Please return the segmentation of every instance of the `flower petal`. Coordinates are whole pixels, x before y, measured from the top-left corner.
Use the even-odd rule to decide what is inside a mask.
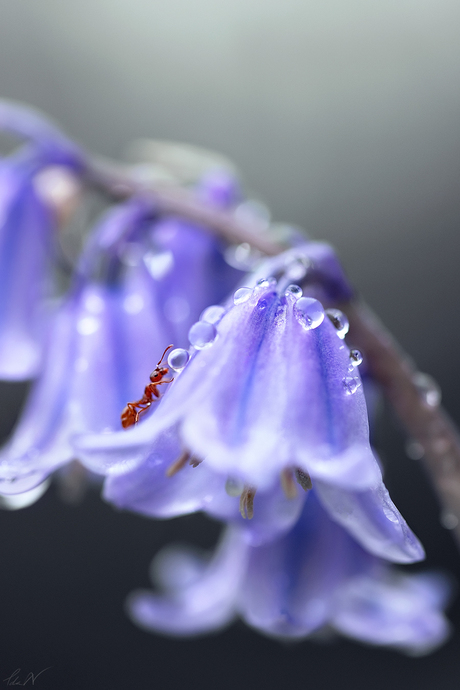
[[[425,554],[422,546],[405,521],[391,500],[387,490],[382,481],[377,487],[364,491],[349,491],[317,481],[315,487],[321,501],[330,516],[341,525],[368,551],[384,559],[399,563],[410,563],[423,560]]]
[[[197,580],[193,579],[189,585],[163,596],[144,591],[133,592],[128,599],[127,604],[128,613],[133,621],[144,629],[171,635],[196,635],[218,630],[229,623],[235,615],[235,598],[246,563],[247,546],[237,531],[228,530],[211,563],[203,571],[203,576]],[[181,567],[187,569],[186,561]],[[187,558],[184,553],[182,561]]]

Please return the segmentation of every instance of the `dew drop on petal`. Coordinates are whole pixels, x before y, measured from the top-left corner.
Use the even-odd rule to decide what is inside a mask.
[[[213,324],[217,324],[222,318],[226,311],[225,307],[218,305],[213,305],[206,308],[202,313],[200,317],[200,321],[204,321]]]
[[[225,490],[228,495],[232,497],[239,497],[243,492],[245,486],[243,481],[233,478],[229,477],[226,482],[225,486]]]
[[[387,519],[392,522],[396,524],[399,523],[399,519],[397,514],[394,509],[390,506],[384,504],[383,509],[383,511]]]
[[[190,329],[188,336],[190,344],[198,350],[204,349],[212,345],[217,336],[217,330],[213,324],[203,321],[196,322]]]
[[[252,293],[252,289],[247,287],[242,287],[237,290],[234,294],[233,300],[235,305],[238,305],[248,301]]]
[[[356,349],[354,349],[350,351],[350,364],[353,368],[357,367],[362,363],[363,359],[363,357],[360,351]]]
[[[308,330],[315,329],[323,322],[325,314],[322,304],[316,299],[308,297],[302,297],[295,303],[295,309],[301,323]]]
[[[180,371],[185,368],[190,358],[190,356],[187,350],[180,348],[176,348],[170,352],[167,360],[168,366],[176,371]]]
[[[430,407],[437,407],[441,401],[441,391],[436,381],[431,376],[417,371],[413,378],[413,382],[424,402]]]
[[[326,313],[332,323],[336,329],[338,336],[342,339],[344,339],[349,330],[349,323],[347,318],[340,310],[336,309],[327,309]]]
[[[286,288],[285,295],[287,296],[288,294],[293,295],[296,299],[300,299],[302,296],[303,292],[301,287],[295,284],[291,284]]]
[[[358,389],[361,385],[361,381],[360,381],[359,377],[347,376],[342,381],[343,385],[346,395],[353,395]]]
[[[77,323],[77,328],[78,332],[82,335],[90,335],[94,333],[99,329],[100,325],[99,319],[91,316],[87,316],[89,317],[84,317],[80,319]]]
[[[277,284],[277,280],[273,277],[271,277],[264,279],[260,279],[256,284],[256,288],[268,288],[272,287],[275,288]]]
[[[289,263],[286,268],[285,273],[286,277],[294,281],[298,281],[302,279],[306,276],[308,270],[311,266],[311,261],[306,257],[298,257]]]

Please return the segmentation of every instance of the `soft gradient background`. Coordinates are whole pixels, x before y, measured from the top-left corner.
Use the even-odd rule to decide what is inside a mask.
[[[248,188],[271,207],[275,219],[299,223],[315,237],[334,242],[354,283],[420,365],[440,382],[448,410],[460,422],[459,306],[460,136],[460,4],[455,0],[162,0],[0,0],[0,96],[28,101],[54,116],[79,141],[104,155],[119,156],[131,139],[146,136],[184,141],[223,151],[241,167]],[[368,690],[457,690],[460,685],[459,634],[431,658],[413,659],[344,642],[325,647],[311,643],[287,646],[259,637],[241,625],[213,638],[179,641],[148,635],[134,628],[123,616],[122,601],[131,588],[147,585],[148,560],[162,544],[178,539],[210,547],[219,528],[197,516],[162,524],[115,512],[91,493],[78,509],[61,503],[54,488],[36,506],[14,513],[1,512],[0,681],[17,668],[35,672],[52,665],[35,683],[44,690],[105,690],[182,688],[255,690],[261,688]],[[388,482],[394,498],[427,548],[429,565],[460,573],[460,562],[450,534],[439,526],[438,509],[419,465],[404,455],[404,440],[390,414],[376,439],[388,468]],[[19,409],[23,387],[2,385],[1,429],[6,435]],[[460,630],[460,608],[457,601],[450,614]]]

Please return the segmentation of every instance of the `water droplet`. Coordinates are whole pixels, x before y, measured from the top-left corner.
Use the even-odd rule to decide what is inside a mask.
[[[389,506],[391,505],[384,504],[383,507],[383,511],[387,519],[392,522],[396,524],[400,523],[399,522],[399,518],[398,515],[393,507]]]
[[[413,382],[424,402],[430,407],[437,407],[441,401],[441,391],[436,381],[431,376],[417,371],[413,378]]]
[[[300,299],[302,296],[303,292],[301,287],[295,284],[290,284],[286,289],[285,294],[286,296],[291,295],[293,295],[296,299]]]
[[[229,265],[240,270],[245,270],[247,271],[253,268],[255,264],[261,257],[261,253],[257,250],[253,249],[248,243],[242,243],[236,246],[231,246],[227,247],[224,253],[224,258]]]
[[[303,326],[308,330],[315,329],[323,322],[325,314],[322,304],[316,299],[308,297],[302,297],[296,301],[295,307],[296,313]]]
[[[259,288],[264,288],[262,289],[273,287],[271,288],[275,288],[277,284],[277,280],[273,277],[267,277],[269,278],[257,280],[256,287]]]
[[[172,269],[174,265],[174,258],[171,251],[166,251],[162,252],[148,252],[144,257],[144,262],[149,272],[154,279],[160,280],[166,276]]]
[[[86,317],[82,317],[77,323],[77,328],[78,332],[82,335],[90,335],[94,333],[98,330],[100,326],[100,322],[97,318],[90,316]]]
[[[235,305],[238,305],[248,301],[252,293],[252,289],[247,287],[242,287],[237,290],[234,294],[233,300]]]
[[[344,339],[349,329],[349,323],[347,318],[340,310],[336,309],[327,309],[326,313],[332,323],[336,329],[338,336],[342,339]]]
[[[190,306],[187,300],[178,296],[172,296],[166,300],[164,307],[164,312],[167,319],[172,323],[181,323],[186,320],[190,313]]]
[[[176,348],[170,352],[167,360],[168,366],[176,371],[180,371],[184,369],[188,362],[190,358],[190,356],[187,350],[180,348]]]
[[[420,460],[424,455],[424,450],[422,445],[416,441],[412,440],[407,442],[405,446],[406,455],[410,458],[414,460]]]
[[[202,313],[200,317],[200,321],[204,321],[213,324],[217,324],[222,318],[226,311],[225,307],[218,305],[212,305],[205,309]]]
[[[228,495],[232,497],[239,497],[243,492],[245,486],[243,481],[233,478],[229,477],[226,482],[225,486],[225,490]]]
[[[123,302],[123,307],[126,312],[130,314],[136,314],[140,313],[144,306],[144,300],[141,294],[137,293],[132,293],[125,298]]]
[[[287,266],[285,272],[285,276],[290,279],[294,281],[298,281],[304,278],[308,270],[312,265],[310,260],[306,257],[298,257],[290,262]]]
[[[361,385],[361,381],[358,377],[346,376],[342,381],[345,392],[348,395],[353,395],[358,389]]]
[[[450,530],[454,529],[458,526],[459,522],[458,518],[454,514],[447,511],[441,512],[440,521],[441,525],[446,529]]]
[[[350,351],[350,364],[352,368],[358,367],[362,362],[363,361],[363,357],[360,351],[356,349],[354,349]]]
[[[217,331],[214,325],[204,321],[197,322],[190,328],[188,336],[190,342],[192,346],[199,350],[204,349],[211,346],[217,337]]]

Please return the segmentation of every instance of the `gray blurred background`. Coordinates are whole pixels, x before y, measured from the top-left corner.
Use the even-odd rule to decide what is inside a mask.
[[[452,0],[167,0],[0,0],[0,96],[32,103],[58,120],[69,134],[94,151],[117,158],[133,138],[151,137],[185,141],[223,152],[238,164],[248,189],[270,206],[275,220],[294,222],[335,245],[352,280],[419,365],[439,380],[448,410],[460,422],[459,308],[460,134],[460,3]],[[430,660],[404,660],[392,653],[369,651],[344,643],[330,656],[321,648],[280,648],[242,629],[207,642],[171,642],[132,630],[121,614],[122,597],[132,587],[145,584],[147,565],[156,548],[177,534],[210,544],[218,532],[213,525],[208,537],[199,517],[163,526],[131,516],[115,515],[93,497],[77,509],[62,505],[51,491],[38,505],[17,513],[5,513],[2,531],[9,567],[3,570],[9,592],[12,580],[18,588],[5,613],[7,646],[0,664],[5,677],[17,667],[54,665],[59,683],[43,676],[42,688],[176,688],[188,683],[186,669],[167,672],[168,659],[182,659],[201,688],[259,688],[255,666],[264,668],[263,687],[281,687],[288,677],[291,688],[304,688],[309,677],[321,688],[411,688],[459,689],[458,637]],[[450,534],[438,527],[438,508],[418,465],[404,456],[402,436],[390,416],[381,439],[392,494],[425,544],[433,565],[460,571]],[[94,601],[94,576],[103,592],[116,573],[115,555],[125,569],[119,591],[103,612]],[[16,415],[20,389],[3,386],[4,420]],[[222,677],[203,671],[212,644],[214,669],[235,659],[236,669]],[[95,652],[117,611],[119,628],[101,658]],[[75,591],[73,614],[66,611],[69,577]],[[100,635],[88,638],[85,626],[94,626],[99,611]],[[49,613],[56,591],[62,591],[55,613]],[[105,544],[111,544],[113,561],[102,555]],[[451,616],[459,621],[458,604]],[[111,562],[110,574],[100,572]],[[55,646],[64,640],[66,652]],[[41,613],[29,613],[39,604]]]

